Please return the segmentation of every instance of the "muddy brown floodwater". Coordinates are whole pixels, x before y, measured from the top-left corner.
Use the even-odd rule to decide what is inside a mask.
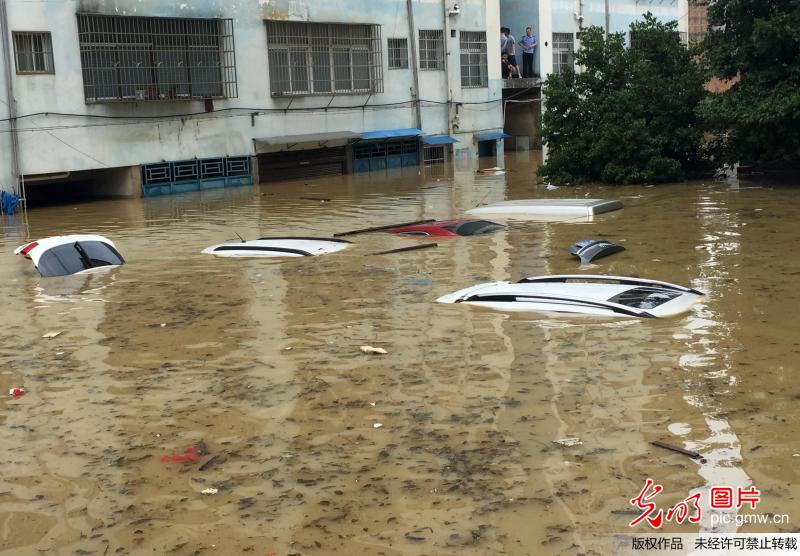
[[[531,163],[509,159],[511,172],[504,176],[479,176],[470,167],[450,175],[352,176],[141,200],[106,201],[41,208],[3,221],[0,242],[0,428],[0,554],[608,554],[613,534],[629,533],[630,503],[650,476],[665,486],[657,503],[664,508],[709,485],[756,486],[763,492],[758,513],[790,515],[788,524],[741,527],[739,532],[796,532],[800,523],[800,339],[797,322],[800,305],[800,191],[797,187],[711,182],[642,187],[562,188],[551,192],[533,184]],[[644,276],[693,286],[708,293],[689,315],[661,320],[600,319],[536,314],[507,315],[433,302],[438,296],[478,282],[580,270],[565,248],[590,236],[611,239],[628,249],[580,272]],[[199,253],[204,247],[243,235],[326,235],[350,229],[419,219],[456,217],[477,204],[521,197],[588,197],[622,199],[626,208],[585,223],[511,223],[510,232],[438,241],[439,248],[378,257],[363,255],[419,241],[378,233],[354,236],[352,248],[330,256],[287,260],[219,259]],[[112,238],[129,263],[111,272],[84,277],[42,279],[13,249],[27,240],[70,232],[94,232]],[[704,462],[649,445],[657,439],[703,453]],[[669,524],[665,530],[689,533],[712,528],[706,511],[701,526]],[[161,457],[184,453],[198,450],[195,462],[163,462]],[[361,354],[362,344],[386,348],[384,357]],[[5,394],[13,386],[25,386],[26,394],[16,400]],[[581,440],[573,447],[553,443],[569,435]]]

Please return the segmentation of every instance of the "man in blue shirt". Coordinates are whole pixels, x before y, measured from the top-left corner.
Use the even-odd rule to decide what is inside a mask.
[[[523,62],[522,77],[534,77],[534,72],[533,68],[534,64],[534,55],[537,44],[536,37],[532,32],[532,28],[530,26],[526,28],[526,33],[519,42],[523,53]]]

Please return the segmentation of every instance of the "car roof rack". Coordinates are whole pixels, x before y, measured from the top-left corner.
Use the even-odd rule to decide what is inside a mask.
[[[700,295],[705,295],[701,291],[666,282],[654,280],[620,276],[592,275],[576,275],[555,275],[535,277],[527,277],[520,280],[516,283],[564,283],[570,280],[583,280],[604,281],[618,283],[623,285],[656,287]]]
[[[485,294],[477,293],[458,300],[455,302],[474,302],[483,301],[506,302],[516,302],[535,301],[539,300],[550,301],[565,302],[601,308],[625,315],[646,318],[655,318],[655,316],[647,311],[612,302],[576,297],[564,297],[548,295],[493,292]]]

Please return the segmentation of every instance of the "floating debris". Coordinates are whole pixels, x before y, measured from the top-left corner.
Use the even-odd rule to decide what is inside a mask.
[[[407,285],[422,286],[426,286],[434,284],[431,279],[423,278],[412,278],[414,279],[408,279],[403,283]]]
[[[171,462],[182,463],[194,461],[198,460],[200,456],[196,447],[188,447],[185,452],[181,454],[171,455],[167,455],[161,456],[160,461],[163,463],[167,463]]]
[[[201,494],[206,495],[214,495],[218,493],[220,491],[216,488],[211,487],[205,489],[201,491]]]
[[[566,438],[559,439],[552,441],[556,444],[566,447],[571,447],[579,445],[582,445],[582,441],[577,437],[564,437]]]
[[[207,461],[198,468],[199,471],[205,471],[211,467],[216,463],[217,463],[219,459],[219,455],[214,455],[216,456],[213,456]]]
[[[375,252],[367,254],[366,256],[382,255],[399,253],[403,252],[434,248],[439,245],[435,243],[426,243],[412,246],[393,249]]]
[[[49,332],[45,333],[42,337],[44,339],[52,339],[62,334],[62,332],[60,331],[55,331],[53,332]]]
[[[10,395],[15,398],[18,398],[24,395],[25,391],[24,388],[20,387],[14,387],[9,390],[9,395]]]
[[[361,346],[360,349],[363,353],[368,354],[376,354],[383,355],[388,354],[388,351],[382,348],[370,346]]]
[[[381,423],[374,423],[373,426],[373,428],[377,429],[383,427],[383,424]]]
[[[673,445],[660,441],[651,442],[652,445],[667,449],[672,451],[686,455],[692,458],[701,458],[702,456],[697,452],[689,450]]]
[[[414,225],[430,223],[436,221],[433,219],[427,219],[425,220],[421,220],[396,224],[373,227],[365,228],[343,232],[333,234],[333,237],[339,237],[343,236],[387,230],[393,228],[404,227]]]

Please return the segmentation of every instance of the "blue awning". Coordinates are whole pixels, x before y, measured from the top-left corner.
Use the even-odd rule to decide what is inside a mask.
[[[424,131],[414,128],[405,128],[401,129],[395,129],[372,131],[362,133],[360,137],[365,140],[385,139],[409,137],[415,137],[424,135]]]
[[[436,136],[426,136],[421,139],[424,144],[431,145],[443,145],[452,144],[460,141],[452,137],[445,135],[438,135]]]
[[[485,141],[496,140],[500,139],[511,138],[512,136],[501,131],[488,131],[484,132],[480,132],[475,134],[476,141]]]

